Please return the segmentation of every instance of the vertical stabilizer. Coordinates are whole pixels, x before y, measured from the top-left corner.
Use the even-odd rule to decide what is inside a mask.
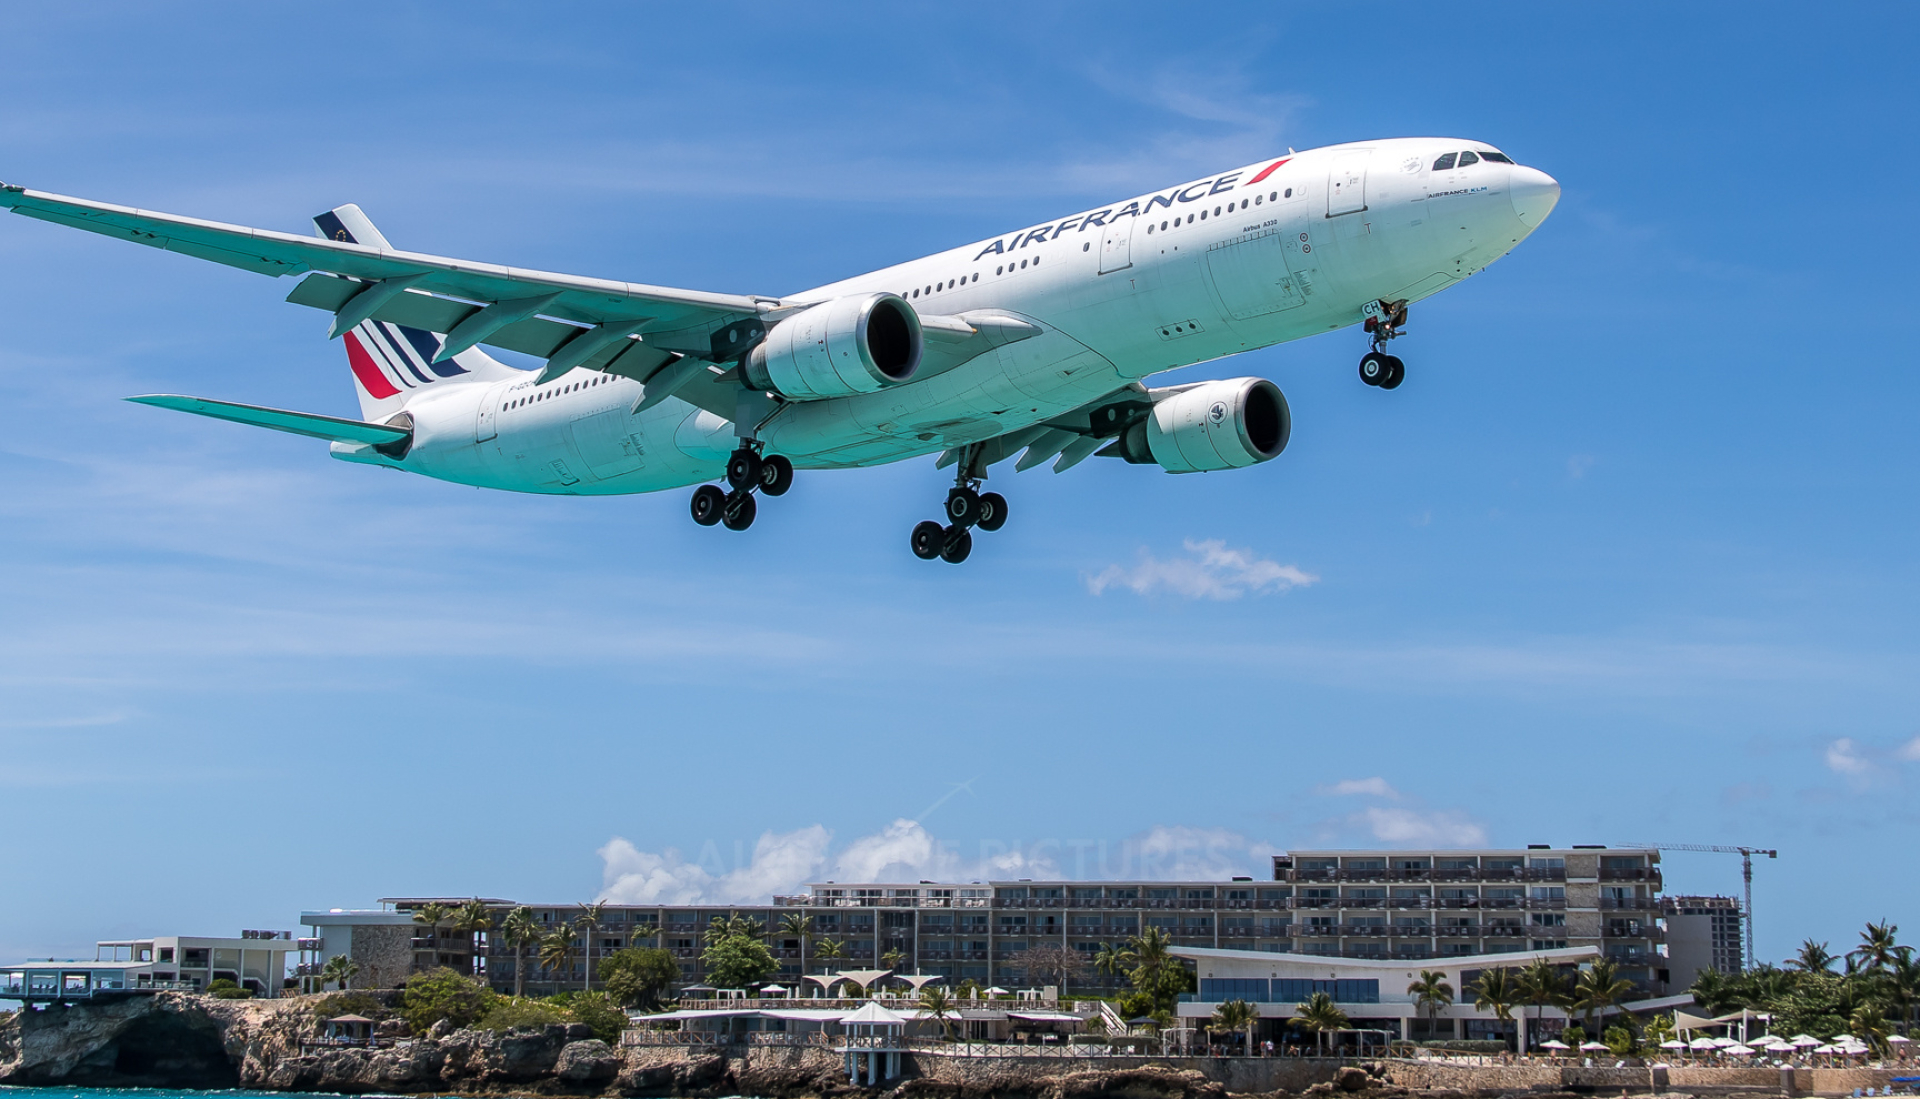
[[[342,335],[363,416],[368,422],[385,422],[424,390],[449,384],[495,381],[524,374],[474,347],[439,363],[432,361],[444,343],[443,335],[385,321],[366,320]],[[356,204],[346,204],[315,217],[316,236],[390,251],[392,246]]]

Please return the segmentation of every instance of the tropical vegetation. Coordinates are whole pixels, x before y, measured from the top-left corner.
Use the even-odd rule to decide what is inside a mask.
[[[1293,1023],[1316,1034],[1323,1054],[1325,1050],[1325,1036],[1327,1032],[1347,1029],[1350,1025],[1350,1019],[1327,992],[1314,992],[1308,999],[1296,1005]]]
[[[1810,1034],[1825,1040],[1847,1032],[1875,1046],[1896,1030],[1911,1032],[1919,1022],[1915,1007],[1920,1004],[1920,969],[1913,947],[1897,942],[1898,927],[1889,921],[1867,924],[1853,948],[1836,955],[1827,943],[1807,939],[1783,968],[1765,963],[1746,973],[1729,975],[1710,970],[1701,972],[1690,990],[1697,1004],[1712,1016],[1745,1009],[1772,1014],[1774,1033]]]
[[[1109,972],[1124,972],[1133,989],[1120,999],[1119,1012],[1128,1019],[1145,1016],[1164,1023],[1172,1019],[1179,995],[1197,990],[1194,974],[1185,962],[1172,953],[1172,938],[1163,928],[1148,926],[1143,933],[1130,939],[1122,946],[1105,945],[1095,956],[1095,965]]]
[[[765,928],[756,921],[736,915],[725,918],[715,917],[705,933],[702,963],[710,983],[719,988],[745,988],[765,981],[779,971],[779,964],[762,937]]]
[[[1211,1019],[1212,1027],[1218,1030],[1240,1034],[1244,1042],[1243,1051],[1251,1056],[1253,1049],[1253,1030],[1259,1019],[1258,1009],[1251,1003],[1243,999],[1229,999],[1216,1006]]]
[[[680,977],[678,961],[665,949],[632,947],[617,951],[606,958],[600,966],[601,979],[607,994],[621,1006],[655,1011],[662,1006],[667,995]]]

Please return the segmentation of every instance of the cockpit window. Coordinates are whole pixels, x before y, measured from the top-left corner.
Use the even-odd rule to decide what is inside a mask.
[[[1432,171],[1442,171],[1454,169],[1457,153],[1450,152],[1441,156],[1434,162]]]
[[[1502,153],[1483,150],[1478,153],[1480,158],[1487,161],[1492,162],[1512,164],[1513,162],[1509,157]]]
[[[1461,152],[1459,159],[1459,167],[1463,168],[1479,162],[1480,158],[1471,150]]]

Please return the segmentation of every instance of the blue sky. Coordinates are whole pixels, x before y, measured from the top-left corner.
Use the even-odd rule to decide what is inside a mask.
[[[1269,5],[554,6],[537,22],[519,5],[60,5],[11,13],[0,56],[0,180],[287,231],[336,203],[358,201],[401,247],[636,281],[738,292],[784,293],[1283,150],[1381,136],[1448,134],[1487,140],[1562,180],[1560,209],[1514,256],[1414,311],[1399,391],[1362,387],[1351,329],[1195,369],[1184,378],[1261,373],[1286,390],[1296,429],[1281,460],[1236,474],[1173,477],[1107,460],[993,478],[1013,516],[961,569],[911,558],[906,531],[937,511],[947,477],[930,462],[801,479],[744,537],[692,526],[683,492],[619,499],[511,498],[329,461],[321,445],[122,403],[158,390],[353,415],[343,352],[269,279],[12,217],[0,227],[0,795],[15,811],[0,865],[0,955],[70,954],[105,936],[293,926],[298,910],[432,892],[568,901],[600,895],[741,897],[836,873],[1257,872],[1268,850],[1320,845],[1668,841],[1778,846],[1758,872],[1761,953],[1779,958],[1805,935],[1846,943],[1868,918],[1920,922],[1911,865],[1920,764],[1915,375],[1906,359],[1913,225],[1914,8],[1493,5],[1380,20]],[[1737,858],[1672,855],[1669,889],[1733,891]]]

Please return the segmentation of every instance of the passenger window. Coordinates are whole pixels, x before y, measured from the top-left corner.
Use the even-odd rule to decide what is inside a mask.
[[[1514,163],[1509,157],[1502,153],[1491,151],[1482,151],[1479,153],[1480,159],[1490,162],[1494,162],[1511,164]]]
[[[1028,261],[1026,260],[1022,260],[1019,265],[1021,269],[1026,268]]]
[[[1293,188],[1287,188],[1284,193],[1285,197],[1291,198],[1292,194]]]
[[[1090,250],[1090,243],[1083,243],[1083,252],[1086,252]]]
[[[1254,204],[1260,204],[1262,201],[1262,196],[1256,195],[1254,199]]]
[[[1160,223],[1160,228],[1164,231],[1167,227],[1168,223],[1164,221]]]
[[[1270,200],[1276,200],[1280,197],[1277,192],[1273,192],[1268,196]],[[1291,189],[1288,189],[1287,195],[1291,196]]]
[[[1463,168],[1479,162],[1479,158],[1472,150],[1461,152],[1459,160],[1459,167]]]
[[[1451,152],[1441,156],[1434,162],[1432,170],[1437,171],[1452,170],[1455,166],[1455,162],[1457,154]]]
[[[1004,272],[1002,267],[996,267],[996,276],[1000,275]]]
[[[1149,236],[1154,232],[1156,227],[1150,223],[1148,230]]]
[[[1221,212],[1221,207],[1215,207],[1213,211],[1214,215],[1218,216]]]

